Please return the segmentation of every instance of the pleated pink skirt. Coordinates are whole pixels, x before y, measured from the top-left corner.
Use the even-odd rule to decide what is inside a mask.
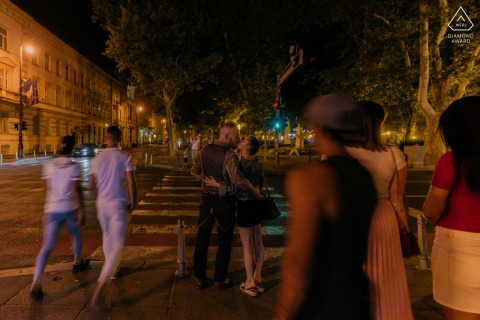
[[[400,237],[396,215],[390,202],[387,198],[379,198],[375,211],[372,217],[371,225],[369,235],[367,260],[364,267],[367,276],[370,282],[370,291],[372,318],[376,320],[408,320],[413,319],[412,310],[404,264],[401,250]]]

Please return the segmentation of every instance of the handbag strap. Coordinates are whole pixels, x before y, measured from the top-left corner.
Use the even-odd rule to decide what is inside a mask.
[[[262,169],[262,173],[263,183],[267,192],[267,196],[270,198],[271,197],[270,194],[268,184],[267,184],[263,170]]]

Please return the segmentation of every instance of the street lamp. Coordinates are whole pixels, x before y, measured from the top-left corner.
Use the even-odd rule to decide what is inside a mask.
[[[142,108],[140,105],[138,108],[137,106],[136,112],[137,110],[136,115],[136,126],[137,132],[136,136],[137,140],[136,143],[137,141],[137,147],[139,144],[139,137],[140,133],[139,126],[139,112],[143,111],[142,110]]]
[[[18,158],[24,158],[23,134],[23,114],[24,108],[23,110],[22,93],[22,73],[23,51],[23,45],[20,45],[20,52],[19,71],[20,75],[19,76],[19,122],[18,126],[19,136],[18,142],[19,140],[18,147]],[[29,47],[25,48],[29,53],[33,52],[33,48]]]

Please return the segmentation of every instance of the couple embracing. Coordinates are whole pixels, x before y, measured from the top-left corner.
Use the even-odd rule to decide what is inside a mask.
[[[202,192],[196,242],[194,256],[194,278],[197,288],[201,289],[207,287],[207,279],[206,275],[208,247],[213,226],[217,224],[218,240],[218,245],[215,263],[214,284],[215,289],[222,289],[228,286],[229,281],[227,275],[231,255],[233,235],[235,224],[235,214],[237,211],[237,223],[243,248],[244,261],[246,272],[246,280],[240,285],[240,289],[245,293],[251,296],[257,296],[259,292],[263,292],[261,271],[264,258],[264,251],[261,236],[260,216],[258,200],[261,196],[260,192],[263,182],[263,170],[261,164],[254,157],[259,148],[259,142],[255,137],[249,136],[240,141],[238,127],[233,123],[224,123],[220,129],[220,134],[218,140],[202,148],[195,160],[191,171],[192,175],[202,181]],[[242,161],[238,158],[237,154],[231,149],[237,147],[242,155]],[[251,252],[253,246],[255,255]]]

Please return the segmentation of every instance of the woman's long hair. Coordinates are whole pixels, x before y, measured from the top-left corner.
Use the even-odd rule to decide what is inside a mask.
[[[384,151],[388,149],[383,142],[381,135],[382,125],[385,118],[385,112],[383,107],[379,104],[375,102],[371,101],[360,101],[356,103],[363,112],[363,138],[364,142],[362,146],[364,148],[371,151]]]
[[[467,189],[480,196],[480,96],[471,96],[462,98],[453,102],[441,115],[439,120],[438,129],[445,144],[452,149],[454,160],[454,165],[456,176],[454,187],[458,185],[461,176],[465,179]]]

